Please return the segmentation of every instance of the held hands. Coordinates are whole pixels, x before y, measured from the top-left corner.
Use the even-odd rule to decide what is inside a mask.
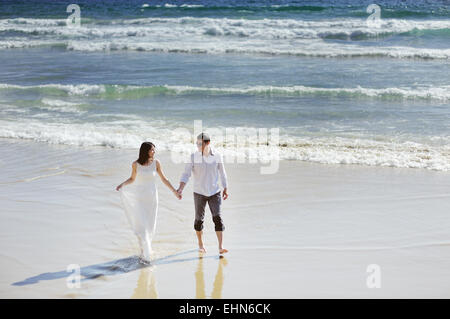
[[[180,196],[179,199],[183,198],[182,197],[183,186],[182,188],[181,184],[178,189],[177,188],[176,193]]]
[[[181,191],[180,193],[179,191],[174,189],[173,192],[176,197],[180,200],[182,199]]]

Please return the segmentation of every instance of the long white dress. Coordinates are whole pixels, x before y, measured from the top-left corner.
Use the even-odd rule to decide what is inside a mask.
[[[121,188],[120,192],[123,205],[126,215],[132,229],[138,238],[141,251],[141,257],[146,261],[150,261],[150,257],[152,250],[151,242],[155,231],[158,205],[158,194],[156,184],[156,160],[153,160],[151,164],[146,166],[137,163],[136,168],[137,174],[134,182]]]

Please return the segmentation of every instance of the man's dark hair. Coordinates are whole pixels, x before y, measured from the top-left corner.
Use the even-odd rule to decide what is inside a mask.
[[[202,133],[198,135],[197,138],[199,140],[206,141],[204,142],[209,142],[210,140],[210,139],[209,135],[205,133]]]

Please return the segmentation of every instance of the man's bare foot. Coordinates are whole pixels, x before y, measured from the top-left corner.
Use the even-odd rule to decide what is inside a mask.
[[[229,251],[227,249],[221,248],[223,249],[219,249],[219,253],[222,254],[226,253]]]
[[[199,248],[198,252],[201,253],[206,253],[206,249],[203,247],[199,247]]]

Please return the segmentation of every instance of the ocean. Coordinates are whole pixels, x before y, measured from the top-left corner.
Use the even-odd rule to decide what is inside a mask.
[[[204,129],[247,128],[278,128],[281,159],[333,164],[356,164],[450,171],[450,1],[376,1],[381,11],[376,25],[368,23],[367,7],[375,1],[212,1],[77,1],[81,18],[79,27],[68,27],[66,20],[72,13],[65,10],[73,1],[15,1],[1,0],[0,5],[0,137],[83,147],[96,146],[124,149],[138,148],[143,140],[153,141],[159,149],[168,150],[191,142],[191,136],[173,133],[181,127],[193,131],[194,121],[201,120]]]

